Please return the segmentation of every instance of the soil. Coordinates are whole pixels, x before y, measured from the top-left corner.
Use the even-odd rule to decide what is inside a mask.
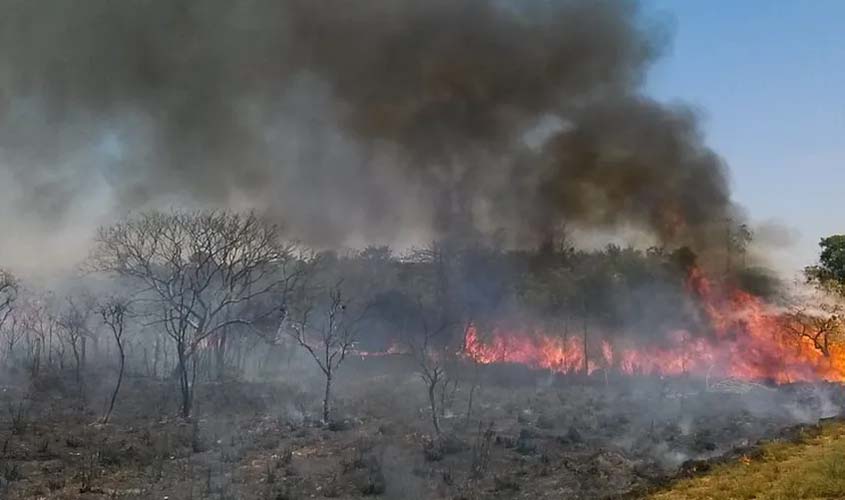
[[[329,425],[320,424],[320,378],[308,372],[306,384],[293,384],[295,374],[270,382],[231,380],[198,384],[195,416],[188,421],[177,417],[178,394],[173,382],[130,376],[126,381],[111,422],[99,423],[109,384],[107,374],[87,374],[84,392],[69,377],[57,376],[33,381],[11,376],[0,378],[0,497],[7,499],[245,499],[372,498],[409,499],[593,499],[631,497],[737,450],[747,450],[760,440],[787,435],[786,428],[837,415],[845,404],[840,386],[798,384],[777,386],[684,378],[625,377],[612,374],[583,378],[558,376],[513,366],[482,366],[472,412],[467,416],[471,366],[453,370],[458,388],[444,399],[441,436],[434,435],[424,385],[408,361],[399,356],[349,360],[341,369],[335,389],[334,419]]]

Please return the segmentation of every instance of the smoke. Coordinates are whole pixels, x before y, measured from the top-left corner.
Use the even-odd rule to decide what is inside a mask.
[[[395,0],[388,2],[344,2],[324,0],[248,1],[36,1],[0,1],[0,172],[3,216],[0,230],[20,236],[3,240],[0,257],[26,256],[48,237],[55,243],[84,238],[90,228],[126,211],[171,205],[254,208],[283,221],[294,235],[314,244],[335,245],[361,241],[410,241],[448,233],[490,233],[501,230],[524,244],[543,240],[559,223],[610,228],[633,224],[661,239],[701,245],[709,231],[733,212],[721,159],[702,142],[695,115],[686,109],[662,105],[643,95],[642,79],[667,42],[663,27],[650,24],[635,2],[556,0]]]

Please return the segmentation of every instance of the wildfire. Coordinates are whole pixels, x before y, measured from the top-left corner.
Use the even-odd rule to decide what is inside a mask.
[[[747,380],[761,380],[782,383],[823,380],[845,382],[845,351],[835,344],[826,353],[809,338],[796,335],[783,326],[786,319],[778,310],[757,297],[736,288],[723,289],[712,284],[700,269],[692,268],[687,281],[689,290],[700,302],[710,328],[708,333],[696,335],[684,330],[667,332],[660,346],[628,346],[617,340],[588,338],[586,345],[582,334],[544,331],[493,329],[482,336],[473,324],[465,331],[464,354],[479,363],[517,363],[561,373],[592,373],[598,370],[614,371],[627,374],[674,375],[687,374],[705,376],[711,374]]]

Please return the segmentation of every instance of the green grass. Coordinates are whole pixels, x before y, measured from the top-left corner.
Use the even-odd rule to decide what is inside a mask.
[[[777,442],[764,445],[760,456],[754,459],[744,458],[738,462],[719,465],[704,475],[678,481],[668,488],[651,496],[651,500],[760,499],[845,499],[845,422],[830,422],[822,425],[821,433],[815,436],[807,436],[798,443]]]

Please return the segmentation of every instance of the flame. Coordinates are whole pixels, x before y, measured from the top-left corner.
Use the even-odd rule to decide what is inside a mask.
[[[710,329],[697,335],[683,330],[666,332],[660,345],[624,345],[625,335],[599,339],[597,352],[586,349],[582,333],[551,332],[542,330],[493,328],[482,336],[474,324],[465,330],[464,355],[480,363],[517,363],[561,373],[592,373],[599,369],[627,374],[645,374],[666,376],[687,374],[704,376],[715,375],[741,379],[785,383],[819,380],[845,382],[845,351],[840,345],[833,344],[826,355],[810,338],[798,336],[783,326],[787,320],[782,313],[759,298],[739,289],[714,286],[699,268],[691,268],[687,283],[688,291],[699,301]],[[588,337],[588,345],[598,342]]]

